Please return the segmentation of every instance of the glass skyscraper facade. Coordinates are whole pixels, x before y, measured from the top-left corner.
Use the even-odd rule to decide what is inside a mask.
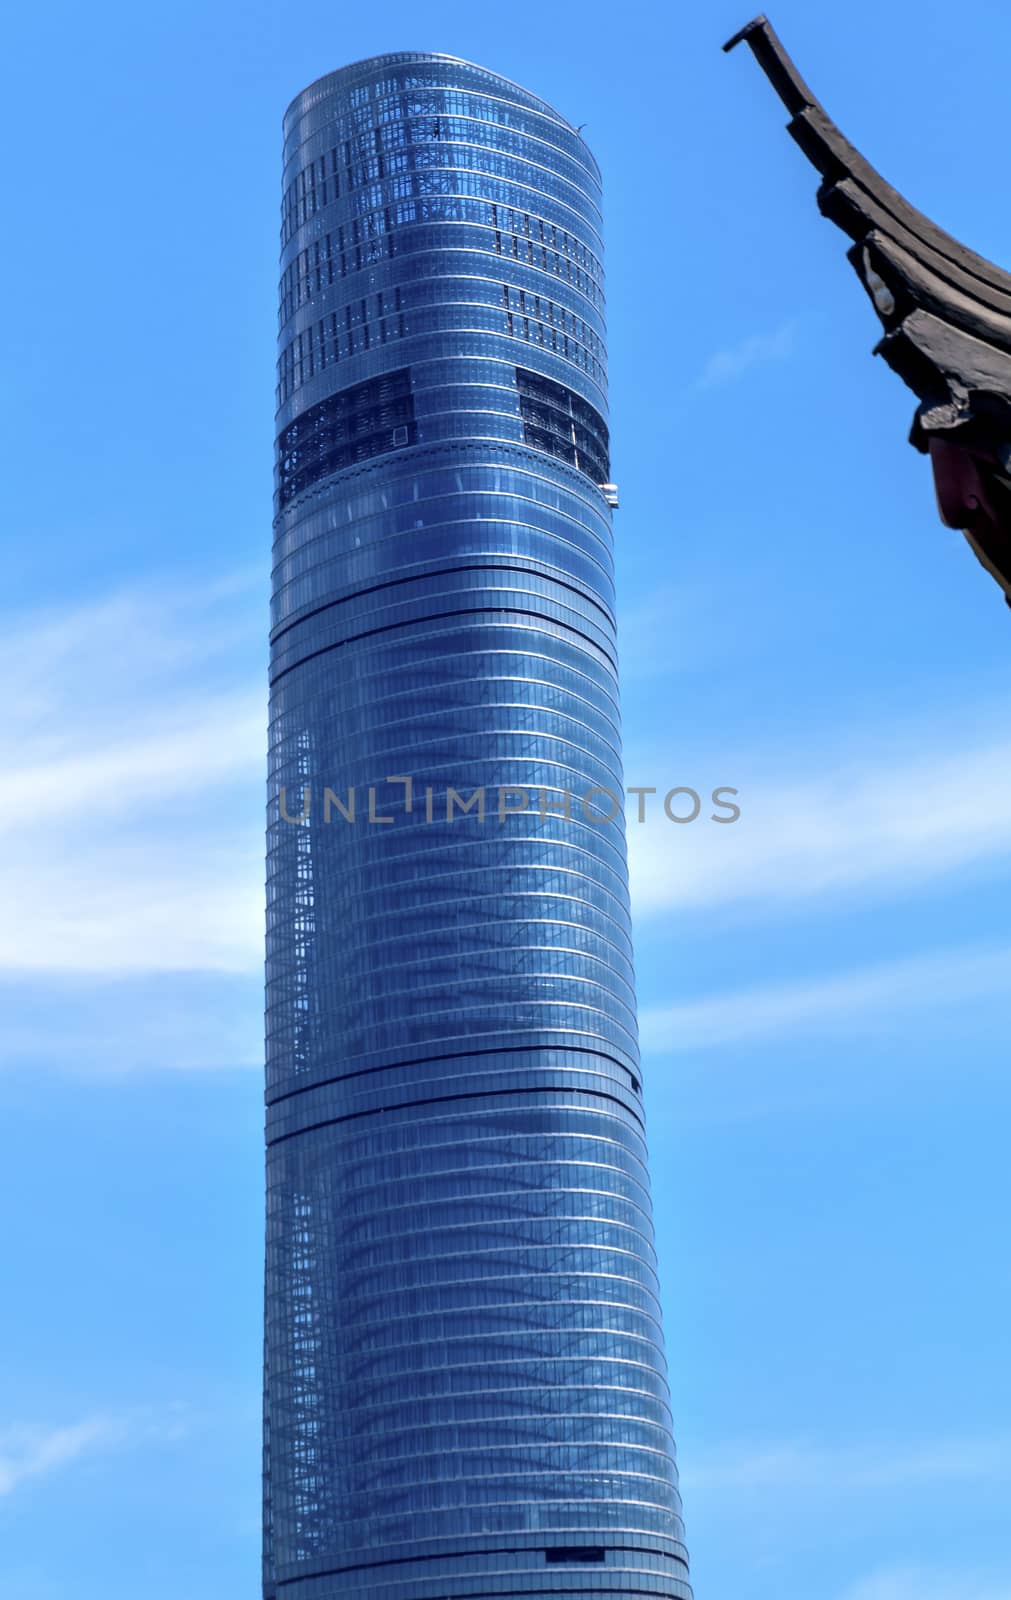
[[[381,55],[321,78],[285,115],[271,676],[268,886],[264,1593],[268,1600],[464,1600],[641,1594],[690,1600],[661,1330],[636,1035],[624,823],[607,794],[622,795],[614,603],[599,169],[578,132],[542,100],[490,72],[443,54]]]

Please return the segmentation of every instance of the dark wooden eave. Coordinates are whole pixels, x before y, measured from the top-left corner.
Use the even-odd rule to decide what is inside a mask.
[[[727,42],[725,50],[747,43],[791,114],[789,131],[821,175],[818,208],[854,241],[847,254],[872,302],[885,332],[875,349],[919,398],[909,442],[931,458],[942,521],[962,530],[982,564],[1001,586],[1011,605],[1011,275],[963,246],[915,209],[875,171],[845,138],[807,87],[765,16],[759,16]]]

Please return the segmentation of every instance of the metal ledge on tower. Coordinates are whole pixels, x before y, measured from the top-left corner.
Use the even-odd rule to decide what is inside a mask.
[[[751,22],[723,46],[726,51],[746,42],[791,114],[790,133],[823,178],[817,196],[819,209],[854,241],[847,255],[871,300],[885,332],[875,349],[919,399],[909,442],[931,458],[941,520],[964,533],[975,554],[1011,600],[1011,275],[962,245],[915,209],[875,171],[843,136],[802,79],[764,14]]]

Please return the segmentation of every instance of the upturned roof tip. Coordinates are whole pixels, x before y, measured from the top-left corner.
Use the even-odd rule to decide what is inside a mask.
[[[910,442],[931,458],[942,520],[964,532],[977,557],[1011,599],[1011,275],[938,228],[884,180],[843,135],[804,82],[766,16],[761,13],[724,44],[724,52],[746,42],[790,114],[789,132],[821,175],[818,208],[854,241],[849,256],[884,328],[876,351],[918,397]]]

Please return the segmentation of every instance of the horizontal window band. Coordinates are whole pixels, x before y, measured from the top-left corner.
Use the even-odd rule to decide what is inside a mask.
[[[365,630],[310,651],[271,676],[270,681],[272,685],[307,662],[335,650],[345,648],[364,639],[403,630],[409,634],[425,624],[454,617],[489,615],[489,607],[485,605],[429,613],[424,618],[411,618]],[[617,661],[606,652],[597,640],[566,623],[529,607],[512,607],[500,606],[492,609],[496,617],[513,615],[535,617],[558,627],[608,656],[616,673]]]
[[[603,619],[612,628],[616,628],[616,618],[603,601],[581,585],[561,577],[550,576],[534,567],[527,567],[519,557],[513,562],[504,556],[498,561],[467,561],[431,568],[404,576],[391,576],[378,582],[354,588],[280,624],[271,636],[270,642],[273,647],[291,630],[329,610],[371,594],[461,572],[490,572],[533,577],[548,581],[588,602],[601,612]]]
[[[307,1084],[297,1084],[277,1094],[267,1094],[266,1101],[268,1109],[306,1093],[334,1084],[343,1084],[382,1072],[418,1066],[438,1065],[445,1061],[478,1059],[485,1055],[534,1054],[529,1046],[505,1046],[485,1050],[477,1049],[451,1055],[439,1054],[367,1068],[357,1069],[345,1075],[339,1074]],[[402,1104],[388,1109],[404,1109],[415,1104],[430,1104],[479,1098],[500,1098],[504,1096],[530,1094],[528,1086],[509,1090],[482,1090],[477,1093],[464,1093],[422,1101],[405,1100]],[[608,1055],[602,1050],[574,1045],[564,1047],[567,1053],[606,1060],[623,1072],[630,1072],[624,1062]],[[579,1093],[610,1101],[620,1106],[642,1127],[641,1111],[637,1107],[603,1091],[581,1088]],[[562,1082],[555,1088],[536,1086],[539,1093],[567,1092],[567,1086]],[[545,1066],[532,1069],[548,1074],[562,1070],[555,1066]],[[351,1115],[373,1115],[372,1110]],[[337,1118],[324,1121],[340,1121],[347,1119]]]

